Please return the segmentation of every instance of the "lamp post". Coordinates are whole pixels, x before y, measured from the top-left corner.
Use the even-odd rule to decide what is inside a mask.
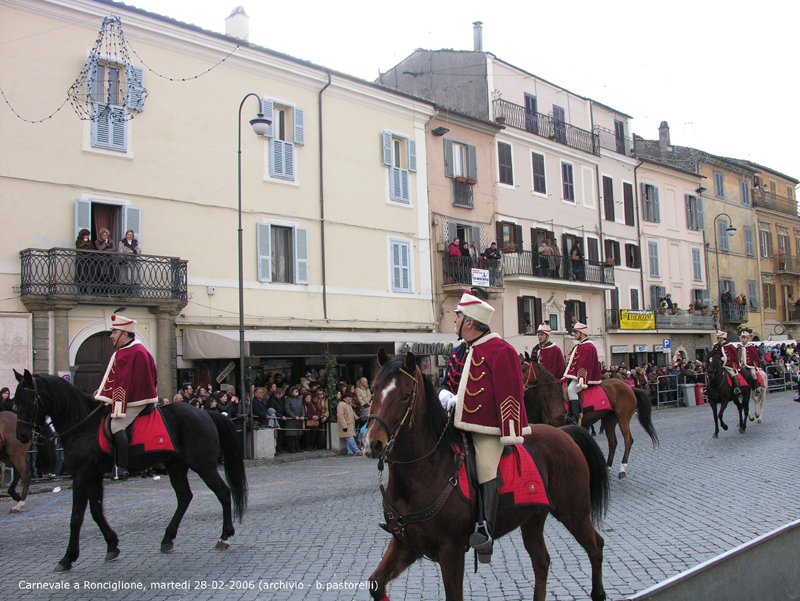
[[[244,336],[243,251],[242,208],[242,173],[241,150],[242,130],[241,126],[242,110],[245,101],[252,96],[259,102],[259,110],[256,118],[249,121],[256,135],[262,136],[266,134],[271,123],[269,119],[265,118],[262,112],[261,96],[254,93],[248,93],[241,101],[238,113],[238,264],[239,286],[239,350],[240,372],[240,406],[246,403],[245,362],[245,340]],[[249,406],[242,432],[244,456],[247,457],[247,424],[252,421],[252,406]]]
[[[722,325],[722,318],[724,314],[724,308],[722,305],[721,295],[722,291],[719,285],[720,278],[719,265],[719,249],[718,234],[717,219],[721,217],[726,217],[728,221],[728,226],[726,229],[726,235],[731,236],[736,232],[736,228],[731,225],[732,221],[731,217],[726,213],[720,213],[714,218],[713,225],[715,237],[715,248],[716,270],[716,276],[718,284],[718,300],[720,307],[720,328]]]

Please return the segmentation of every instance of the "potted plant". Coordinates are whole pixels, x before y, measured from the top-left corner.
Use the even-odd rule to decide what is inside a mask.
[[[687,312],[690,314],[694,314],[695,312],[695,306],[690,304],[688,310],[687,308]]]
[[[663,307],[659,307],[658,310],[659,313],[662,314],[666,313],[666,308],[664,305]]]
[[[497,116],[495,119],[496,122],[501,125],[505,123],[505,117],[503,116]]]
[[[718,305],[714,305],[712,312],[713,317],[714,316],[718,316],[719,314],[719,309]]]
[[[672,311],[673,314],[678,314],[680,310],[677,304],[673,304]]]
[[[605,264],[607,266],[613,267],[615,264],[615,260],[613,259],[606,259]]]
[[[463,176],[458,176],[456,177],[455,178],[456,182],[461,183],[467,183],[467,178]]]
[[[512,243],[502,249],[502,252],[507,254],[516,253],[516,249],[515,245]]]
[[[469,185],[474,185],[477,183],[475,179],[471,178],[466,178],[466,183]]]
[[[709,310],[707,305],[702,305],[698,308],[700,308],[701,315],[707,315]]]

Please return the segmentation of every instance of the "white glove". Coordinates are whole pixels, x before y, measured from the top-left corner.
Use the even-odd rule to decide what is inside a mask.
[[[447,389],[442,389],[439,393],[439,399],[441,404],[447,411],[456,405],[456,396]]]

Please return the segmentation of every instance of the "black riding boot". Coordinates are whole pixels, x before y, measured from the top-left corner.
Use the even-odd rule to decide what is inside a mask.
[[[482,521],[477,524],[475,532],[469,537],[469,544],[478,554],[478,560],[482,563],[490,563],[493,549],[493,543],[492,534],[494,529],[499,498],[499,479],[495,478],[479,486],[479,505]]]
[[[129,476],[129,444],[126,431],[123,429],[113,434],[113,439],[115,451],[116,477],[115,479],[126,480]]]
[[[582,415],[582,403],[580,399],[569,401],[569,411],[567,417],[567,423],[576,425],[580,426]]]

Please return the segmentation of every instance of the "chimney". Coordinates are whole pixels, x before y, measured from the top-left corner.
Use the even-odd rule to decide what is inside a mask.
[[[245,12],[243,6],[237,6],[225,20],[225,32],[227,36],[233,37],[245,40],[249,37],[250,29],[250,21],[249,17]]]
[[[672,150],[670,143],[670,136],[668,123],[666,121],[662,121],[659,127],[659,143],[660,151],[662,156],[666,155],[670,151]]]
[[[482,22],[478,21],[473,23],[474,52],[483,52],[482,39]]]

